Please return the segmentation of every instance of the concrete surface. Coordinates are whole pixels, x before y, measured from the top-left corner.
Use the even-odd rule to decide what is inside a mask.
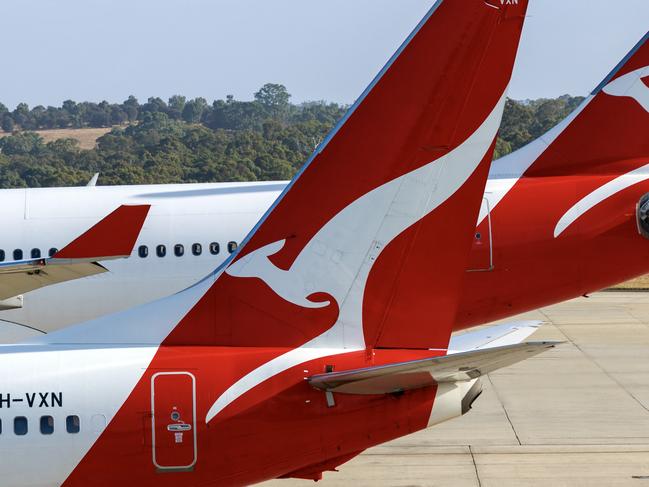
[[[524,314],[524,318],[545,320],[547,324],[534,335],[533,339],[563,340],[567,343],[558,348],[512,367],[493,374],[483,382],[484,392],[466,416],[370,450],[340,468],[340,473],[326,473],[322,486],[456,486],[460,487],[591,486],[649,486],[649,292],[605,292]],[[282,480],[265,483],[266,487],[298,487],[314,484],[308,481]]]

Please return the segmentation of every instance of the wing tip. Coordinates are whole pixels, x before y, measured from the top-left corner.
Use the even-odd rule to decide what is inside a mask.
[[[62,249],[52,256],[52,259],[114,259],[130,256],[151,207],[148,203],[141,205],[122,205],[94,225]]]

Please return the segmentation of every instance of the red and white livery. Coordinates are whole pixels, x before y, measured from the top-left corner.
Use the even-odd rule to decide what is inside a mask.
[[[486,271],[465,273],[456,329],[461,329],[583,295],[649,273],[649,245],[644,228],[649,222],[639,206],[649,189],[649,104],[649,34],[648,33],[569,117],[540,138],[521,149],[493,163],[476,232],[482,239],[475,239],[470,268]]]
[[[47,335],[34,342],[0,348],[0,420],[0,466],[6,486],[244,485],[279,477],[320,478],[323,473],[349,460],[365,449],[465,413],[479,393],[479,376],[552,347],[547,343],[518,343],[536,328],[530,324],[508,325],[450,340],[461,296],[461,288],[527,5],[527,1],[440,0],[235,253],[217,271],[189,289],[153,303]]]

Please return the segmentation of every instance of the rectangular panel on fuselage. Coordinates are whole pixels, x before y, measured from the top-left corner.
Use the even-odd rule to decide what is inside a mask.
[[[187,372],[162,372],[154,375],[151,380],[152,424],[152,435],[153,463],[160,472],[170,471],[187,470],[192,468],[197,461],[197,446],[195,414],[195,379],[193,375]]]

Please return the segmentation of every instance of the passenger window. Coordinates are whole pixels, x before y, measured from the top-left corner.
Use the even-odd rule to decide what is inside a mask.
[[[51,257],[55,255],[58,251],[58,249],[56,248],[50,248],[49,251],[49,256]]]
[[[228,250],[230,254],[231,254],[235,252],[238,246],[238,245],[236,242],[232,241],[228,243]]]
[[[20,416],[14,418],[14,433],[19,436],[27,435],[28,431],[28,422],[26,417]]]
[[[202,251],[202,245],[199,243],[194,243],[192,246],[192,251],[193,255],[197,256],[201,255]]]
[[[23,258],[23,251],[20,249],[15,249],[13,252],[13,256],[14,260],[22,260]]]
[[[78,416],[74,415],[70,416],[67,416],[66,421],[66,429],[68,433],[74,434],[79,433],[80,429],[80,420]]]
[[[41,253],[40,249],[36,248],[32,248],[34,249],[31,249],[31,258],[33,259],[37,259],[41,257]]]
[[[209,246],[210,253],[213,255],[218,255],[220,251],[220,247],[219,243],[215,242],[211,242]]]
[[[140,245],[138,249],[138,254],[140,258],[144,258],[148,257],[148,247],[145,245]]]
[[[157,256],[161,258],[166,256],[166,246],[164,245],[158,245],[156,248],[156,252]]]
[[[4,261],[5,259],[5,251],[0,249],[0,262]]]
[[[49,435],[53,434],[54,428],[54,420],[52,416],[42,416],[40,419],[40,430],[41,434],[45,435]]]
[[[182,257],[184,254],[184,246],[181,244],[176,244],[174,247],[174,254],[178,257]]]

